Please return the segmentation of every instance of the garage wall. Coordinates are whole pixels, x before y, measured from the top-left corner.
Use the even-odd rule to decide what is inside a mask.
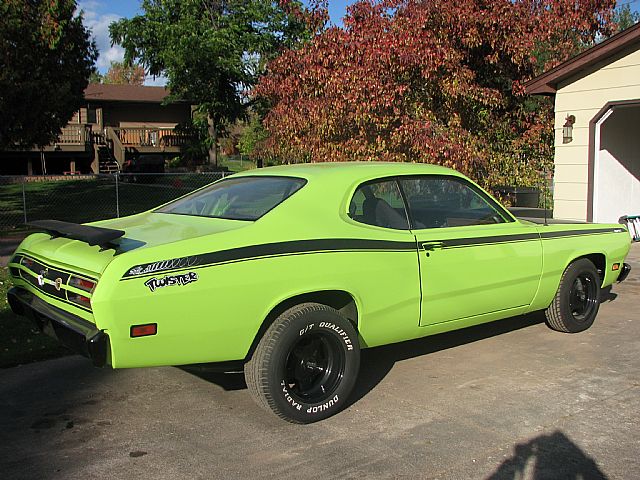
[[[594,189],[594,202],[593,217],[596,222],[617,222],[622,215],[640,215],[640,105],[632,106],[616,107],[613,112],[602,125],[600,146],[595,167],[596,172],[597,184]]]
[[[635,99],[640,99],[640,45],[636,45],[619,54],[608,62],[597,65],[569,79],[558,86],[555,103],[555,163],[554,186],[554,218],[585,221],[587,217],[589,138],[589,123],[594,117],[608,102]],[[564,145],[562,127],[568,115],[574,115],[576,119],[573,129],[573,142]]]

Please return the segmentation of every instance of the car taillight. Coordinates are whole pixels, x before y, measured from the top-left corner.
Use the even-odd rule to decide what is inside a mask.
[[[35,262],[30,259],[26,257],[22,257],[21,263],[25,266],[31,270],[35,269],[34,268]]]
[[[96,282],[75,276],[71,276],[69,280],[68,285],[72,286],[79,289],[89,292],[92,292],[96,284]]]
[[[68,299],[72,302],[82,306],[86,308],[91,308],[91,303],[90,298],[86,297],[82,295],[70,292],[68,292]]]

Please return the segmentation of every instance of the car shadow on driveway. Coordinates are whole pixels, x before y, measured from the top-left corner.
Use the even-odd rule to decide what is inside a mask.
[[[69,450],[82,447],[87,442],[93,441],[108,431],[110,424],[103,422],[99,410],[104,401],[113,403],[114,397],[105,399],[96,386],[109,383],[115,376],[113,370],[96,368],[89,362],[76,356],[68,356],[63,358],[0,370],[0,473],[0,477],[6,480],[14,479],[33,479],[62,478],[61,469],[68,472],[76,457],[66,454]]]
[[[197,365],[189,365],[176,367],[186,372],[204,380],[219,386],[226,391],[233,391],[245,389],[247,388],[243,372],[221,372],[219,367],[214,364],[210,365],[204,364],[199,364]]]
[[[394,344],[362,350],[360,372],[354,390],[348,402],[349,406],[357,402],[366,395],[382,381],[391,370],[396,362],[433,353],[471,343],[545,322],[544,312],[535,312],[530,314],[492,322],[449,332]]]
[[[618,296],[616,293],[612,292],[612,286],[603,287],[600,293],[600,301],[601,303],[614,301]]]
[[[600,470],[595,460],[587,455],[561,431],[557,430],[552,433],[540,435],[526,442],[515,445],[513,454],[502,462],[496,470],[486,480],[513,480],[525,478],[536,480],[551,478],[560,478],[568,480],[588,479],[593,480],[606,480],[607,476]]]
[[[391,370],[396,362],[452,348],[542,323],[545,319],[543,312],[536,312],[528,315],[510,318],[450,332],[394,344],[362,350],[360,371],[354,390],[349,399],[347,407],[355,403],[366,395],[382,381]],[[219,386],[227,391],[247,389],[243,372],[231,373],[222,373],[217,365],[202,364],[177,367],[204,380]]]

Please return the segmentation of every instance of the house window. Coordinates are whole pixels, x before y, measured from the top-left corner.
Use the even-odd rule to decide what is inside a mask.
[[[87,109],[87,123],[94,124],[98,123],[97,120],[97,112],[96,107],[92,106],[88,106]]]

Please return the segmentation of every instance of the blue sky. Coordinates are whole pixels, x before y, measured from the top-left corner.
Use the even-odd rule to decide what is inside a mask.
[[[131,17],[140,12],[139,8],[140,2],[128,0],[79,0],[78,4],[79,8],[84,11],[84,22],[91,29],[100,53],[97,63],[98,70],[103,74],[107,71],[111,61],[121,61],[123,57],[123,49],[117,45],[112,47],[108,31],[109,23],[124,17]],[[329,0],[329,12],[333,23],[341,23],[341,19],[344,15],[347,4],[353,3],[353,0]],[[149,85],[165,85],[164,78],[156,79],[148,78],[145,83]]]
[[[120,18],[133,16],[140,12],[139,8],[140,2],[133,0],[79,0],[78,5],[84,12],[85,24],[91,29],[100,53],[97,63],[98,70],[103,73],[107,71],[111,61],[120,61],[123,57],[123,49],[118,46],[111,46],[108,31],[109,24]],[[345,13],[346,6],[354,2],[354,0],[329,0],[329,11],[332,23],[341,24],[341,20]],[[640,0],[619,0],[619,4],[629,4],[633,11],[640,11]],[[148,78],[144,83],[150,85],[164,85],[166,81],[162,78]]]

